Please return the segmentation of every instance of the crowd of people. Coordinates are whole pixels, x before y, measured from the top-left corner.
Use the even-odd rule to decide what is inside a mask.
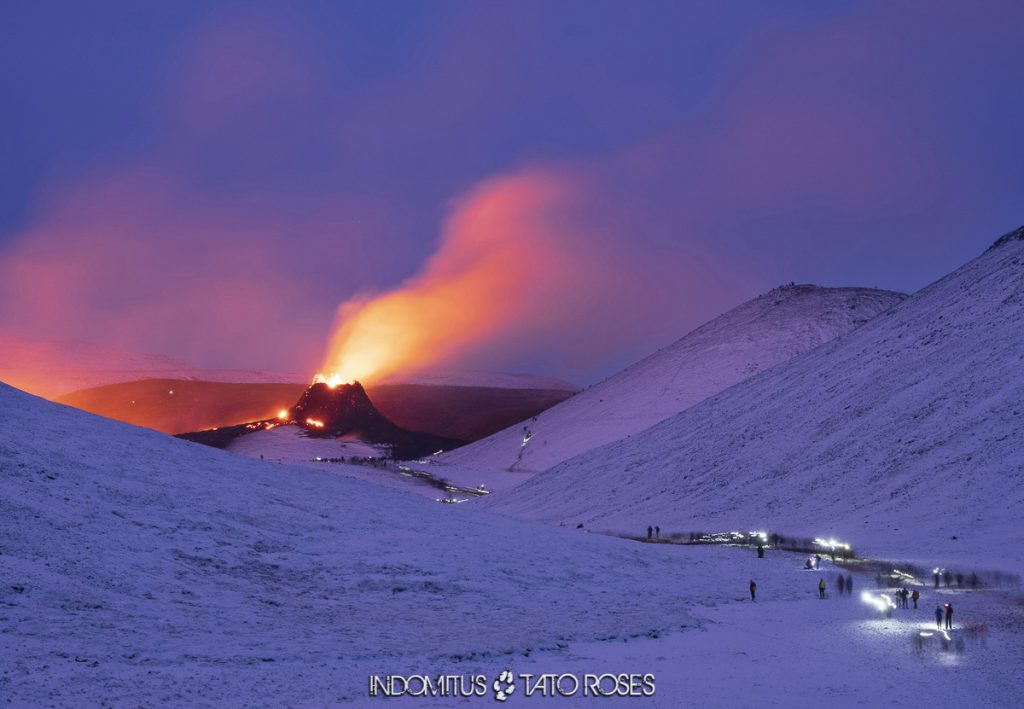
[[[963,588],[965,579],[972,589],[979,585],[978,577],[973,573],[966,580],[963,574],[953,574],[947,570],[935,569],[934,574],[935,589],[940,587],[940,579],[945,582],[946,587],[950,587],[955,579],[957,587]],[[922,595],[919,589],[910,590],[904,586],[893,592],[896,609],[910,609],[913,603],[913,609],[918,609]],[[953,606],[949,602],[937,606],[934,611],[938,630],[952,630]],[[852,595],[854,587],[853,576],[840,574],[836,575],[834,584],[839,595]],[[821,556],[816,554],[806,559],[804,566],[805,570],[820,570]],[[819,600],[828,599],[828,586],[824,577],[820,577],[817,586]],[[751,600],[756,602],[757,584],[752,578],[749,582],[749,591]],[[875,579],[880,587],[888,586],[888,578],[880,575]],[[760,543],[757,547],[758,558],[765,558],[765,546]]]

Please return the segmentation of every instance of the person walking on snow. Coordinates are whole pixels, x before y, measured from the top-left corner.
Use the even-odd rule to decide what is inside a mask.
[[[914,610],[918,608],[918,601],[920,597],[919,590],[915,589],[912,594],[912,598],[914,606]]]
[[[821,556],[817,554],[814,557],[814,568],[817,570],[820,566]]]
[[[819,599],[825,599],[826,584],[823,578],[819,580],[818,588],[819,590]]]
[[[655,534],[656,538],[660,538],[660,526],[655,525]]]
[[[647,531],[647,539],[652,539],[653,535],[653,528],[650,526],[648,526]]]
[[[953,606],[949,603],[944,604],[945,610],[945,629],[949,630],[953,629],[952,628]]]
[[[757,585],[752,579],[749,584],[749,588],[751,599],[752,601],[756,602],[756,593]]]
[[[942,629],[943,612],[943,608],[941,606],[937,606],[935,610],[935,617],[937,625],[937,628]]]
[[[845,582],[843,576],[839,575],[836,582],[838,593],[841,597],[843,595],[845,588]]]
[[[846,577],[846,590],[848,594],[852,595],[853,591],[853,579],[851,574]]]

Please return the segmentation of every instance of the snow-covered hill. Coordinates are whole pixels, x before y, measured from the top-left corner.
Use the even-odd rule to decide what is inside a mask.
[[[458,465],[490,470],[541,471],[588,450],[641,431],[750,376],[850,331],[899,302],[904,296],[894,292],[855,288],[822,288],[805,285],[789,285],[772,290],[725,313],[629,368],[529,420],[444,456],[442,460]]]
[[[656,523],[664,530],[763,528],[792,533],[835,535],[865,549],[926,559],[1024,567],[1024,283],[1024,228],[1002,238],[984,254],[847,335],[737,385],[637,435],[578,456],[516,488],[479,502],[513,515],[550,521],[584,522],[593,527],[635,530]]]
[[[558,706],[676,707],[686,705],[819,707],[824,703],[1013,706],[1021,685],[1020,613],[1003,591],[924,590],[929,602],[954,601],[960,618],[987,629],[983,636],[959,622],[951,640],[966,651],[932,649],[913,655],[911,640],[926,626],[927,609],[882,619],[851,597],[819,602],[814,591],[819,575],[800,570],[799,560],[779,551],[759,560],[750,550],[646,544],[515,520],[463,505],[446,505],[350,479],[369,473],[340,465],[318,470],[255,461],[58,406],[0,384],[0,699],[15,706],[367,706],[369,675],[484,676],[486,697],[395,700],[407,706],[461,706],[490,703],[491,683],[503,669],[516,673],[516,692],[506,706],[534,706],[519,673],[655,673],[658,692],[649,699],[552,698]],[[758,579],[758,603],[746,601],[748,579]],[[859,588],[870,582],[852,566]]]

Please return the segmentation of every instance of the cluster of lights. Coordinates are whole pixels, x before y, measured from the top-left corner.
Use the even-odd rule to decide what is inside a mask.
[[[305,421],[306,424],[317,428],[322,428],[325,426],[324,422],[311,418],[307,418]]]
[[[746,533],[738,531],[732,531],[730,532],[722,532],[702,535],[699,539],[703,542],[718,543],[743,543],[758,540],[762,542],[767,542],[768,538],[767,532],[754,531]]]
[[[893,569],[891,575],[892,576],[907,584],[919,585],[920,582],[912,575],[897,569]]]
[[[833,538],[824,539],[820,538],[815,538],[813,542],[817,545],[830,550],[843,549],[848,551],[851,549],[850,545],[841,542]]]

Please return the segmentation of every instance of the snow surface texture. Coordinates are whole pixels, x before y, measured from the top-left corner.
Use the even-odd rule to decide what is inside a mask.
[[[480,469],[540,472],[576,455],[643,430],[758,372],[809,350],[851,330],[901,301],[905,296],[893,292],[854,288],[823,288],[801,285],[780,287],[743,304],[691,332],[682,339],[530,420],[442,456],[442,461]]]
[[[1019,238],[1004,238],[996,247],[844,337],[741,383],[635,436],[580,455],[506,493],[491,496],[477,503],[519,517],[631,531],[656,523],[668,531],[766,528],[781,533],[836,536],[862,551],[936,563],[984,565],[1020,572],[1024,563],[1024,243]]]
[[[366,672],[416,665],[428,672],[470,658],[498,658],[578,640],[637,635],[687,624],[690,612],[676,601],[677,589],[691,572],[690,586],[711,598],[717,582],[710,570],[682,569],[674,553],[642,550],[638,544],[495,517],[362,483],[330,472],[260,462],[58,406],[0,384],[0,552],[4,572],[0,600],[0,696],[18,705],[98,705],[101,701],[137,705],[315,705],[366,698]],[[651,583],[648,594],[633,590]]]

